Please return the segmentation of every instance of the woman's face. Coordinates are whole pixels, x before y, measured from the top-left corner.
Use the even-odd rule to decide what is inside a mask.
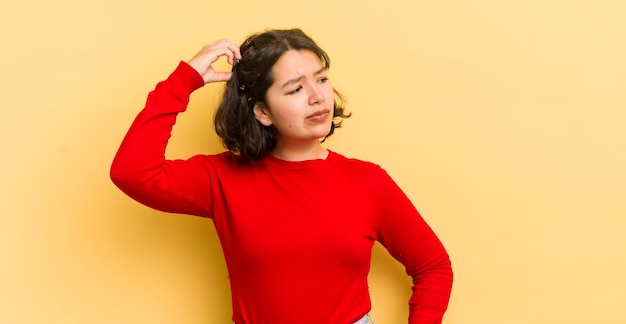
[[[334,110],[334,99],[332,86],[327,76],[327,71],[318,58],[313,52],[306,50],[289,50],[280,57],[272,68],[273,83],[267,90],[265,103],[258,102],[254,107],[255,116],[259,122],[266,126],[274,125],[278,135],[278,145],[285,143],[300,143],[317,141],[330,133]]]

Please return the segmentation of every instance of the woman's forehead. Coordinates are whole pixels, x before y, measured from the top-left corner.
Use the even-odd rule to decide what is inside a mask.
[[[272,71],[275,81],[279,81],[279,79],[283,79],[288,80],[293,78],[315,74],[317,74],[325,69],[321,61],[316,54],[308,50],[289,50],[282,55],[277,61],[272,68]]]

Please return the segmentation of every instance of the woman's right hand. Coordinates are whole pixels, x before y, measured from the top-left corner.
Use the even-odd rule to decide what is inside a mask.
[[[205,83],[205,84],[213,82],[227,81],[232,77],[232,72],[227,72],[216,71],[211,65],[215,62],[222,56],[226,56],[228,63],[232,65],[237,60],[241,59],[241,55],[239,47],[231,41],[227,39],[223,39],[207,45],[206,45],[193,57],[187,63],[197,71],[202,77]]]

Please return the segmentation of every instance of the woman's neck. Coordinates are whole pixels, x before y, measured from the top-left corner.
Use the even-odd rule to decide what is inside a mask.
[[[271,155],[281,160],[290,161],[300,161],[321,159],[325,159],[328,157],[329,151],[322,147],[320,143],[316,141],[314,145],[281,145],[281,143],[278,143],[275,149],[271,153]]]

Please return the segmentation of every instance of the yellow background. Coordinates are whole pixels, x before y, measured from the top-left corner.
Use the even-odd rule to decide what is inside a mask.
[[[438,234],[450,252],[455,272],[455,284],[445,324],[566,323],[626,323],[626,278],[626,2],[620,0],[444,1],[251,1],[41,0],[32,2],[4,1],[0,6],[0,101],[0,146],[2,150],[0,173],[0,323],[229,323],[231,309],[227,273],[211,221],[205,219],[160,213],[139,205],[122,194],[109,181],[108,168],[118,144],[149,91],[175,68],[178,61],[190,58],[204,44],[226,36],[240,43],[249,33],[272,27],[301,27],[330,53],[332,83],[346,95],[353,115],[328,143],[328,147],[345,155],[377,162],[390,172]],[[222,150],[212,130],[211,118],[220,86],[208,86],[194,93],[190,111],[180,117],[168,151],[170,157],[184,158],[196,153]],[[409,282],[401,267],[377,246],[370,280],[376,324],[406,323]]]

